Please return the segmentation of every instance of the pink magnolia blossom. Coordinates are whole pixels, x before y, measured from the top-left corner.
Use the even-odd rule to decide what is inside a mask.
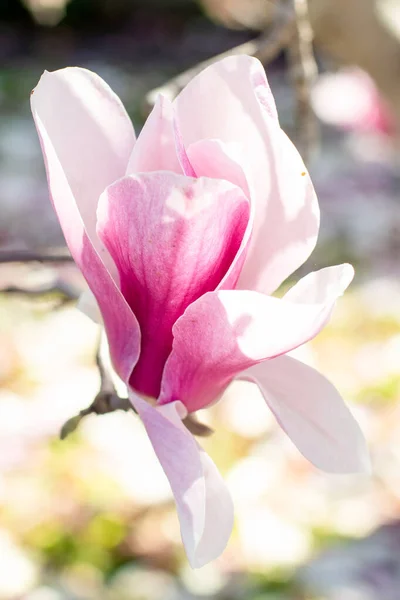
[[[279,125],[275,104],[260,62],[247,56],[229,57],[208,68],[190,82],[173,103],[160,95],[136,142],[132,124],[119,99],[99,76],[80,68],[69,68],[43,75],[32,96],[32,109],[43,151],[51,197],[70,250],[97,301],[108,338],[113,365],[129,389],[131,401],[140,416],[171,485],[177,505],[183,541],[192,567],[201,566],[221,554],[232,530],[233,510],[230,496],[217,469],[182,422],[182,417],[214,403],[234,378],[256,381],[280,425],[306,457],[319,468],[334,472],[362,471],[369,463],[362,434],[336,389],[319,373],[285,354],[313,338],[328,322],[336,301],[352,280],[353,268],[346,264],[326,268],[303,277],[281,300],[270,294],[305,261],[315,246],[319,225],[319,209],[314,189],[300,156]]]
[[[377,133],[386,137],[394,137],[396,133],[396,127],[394,118],[373,80],[365,71],[354,67],[347,67],[335,73],[325,73],[319,77],[312,92],[312,101],[314,109],[319,118],[329,124],[349,131]]]

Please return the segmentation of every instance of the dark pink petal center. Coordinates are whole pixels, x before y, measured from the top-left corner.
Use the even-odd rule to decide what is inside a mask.
[[[121,290],[137,319],[141,330],[141,354],[130,379],[131,387],[148,396],[158,397],[163,369],[172,348],[172,326],[190,304],[207,292],[216,289],[227,272],[240,247],[249,217],[249,205],[241,190],[228,182],[204,178],[194,179],[167,172],[154,172],[122,179],[108,188],[100,200],[98,215],[98,233],[116,263],[120,276]]]

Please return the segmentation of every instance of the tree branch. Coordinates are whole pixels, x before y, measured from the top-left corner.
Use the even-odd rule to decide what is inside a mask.
[[[60,438],[63,440],[77,428],[84,417],[90,414],[102,415],[119,410],[127,411],[131,410],[135,412],[133,407],[128,398],[120,398],[116,391],[115,387],[102,359],[101,352],[101,344],[102,334],[100,334],[96,353],[96,362],[100,377],[100,388],[98,393],[89,407],[79,412],[79,414],[69,419],[62,427],[60,433]]]
[[[0,289],[0,293],[18,296],[25,296],[33,298],[37,298],[49,295],[61,295],[62,299],[60,303],[61,306],[71,301],[75,301],[79,298],[80,292],[78,288],[55,276],[53,281],[28,288],[12,285]],[[48,250],[0,250],[0,264],[23,263],[30,263],[37,262],[47,264],[52,264],[68,262],[74,262],[66,247]]]
[[[228,56],[246,54],[256,57],[265,65],[275,59],[281,51],[284,48],[290,43],[295,31],[295,16],[293,10],[288,10],[285,4],[278,3],[276,7],[276,15],[269,30],[255,39],[244,43],[198,64],[173,78],[163,85],[150,91],[146,96],[144,110],[147,115],[151,110],[154,105],[158,95],[161,94],[172,100],[195,76],[207,67],[216,62]]]
[[[199,73],[212,64],[228,56],[246,54],[256,57],[265,65],[274,60],[283,49],[287,49],[292,81],[296,99],[296,142],[306,162],[318,140],[318,126],[310,103],[311,88],[317,74],[317,67],[313,51],[313,34],[309,18],[307,0],[282,0],[275,4],[271,27],[260,36],[200,63],[171,79],[161,86],[150,91],[145,98],[144,111],[147,116],[153,107],[159,94],[166,96],[171,100],[175,98],[184,87]]]
[[[311,104],[311,90],[317,76],[318,71],[313,50],[313,35],[308,12],[308,0],[293,0],[293,5],[295,17],[295,32],[288,47],[288,55],[290,67],[290,72],[296,99],[296,142],[306,163],[318,141],[318,125]]]
[[[69,419],[62,427],[60,433],[60,439],[63,440],[69,435],[76,430],[83,418],[88,415],[93,414],[102,415],[113,412],[117,410],[136,412],[128,398],[121,398],[115,393],[100,390],[91,405],[81,411],[75,416]],[[190,415],[181,421],[192,434],[201,437],[207,437],[214,433],[212,429],[206,425],[198,421],[195,416]]]
[[[73,262],[73,258],[69,253],[67,249],[62,248],[58,249],[41,251],[21,250],[0,250],[0,264],[13,263],[19,262],[26,263],[31,262],[50,263]]]
[[[79,412],[79,414],[69,419],[61,428],[60,435],[61,440],[63,440],[77,428],[84,417],[90,414],[94,414],[101,415],[120,410],[126,411],[133,410],[133,408],[128,398],[121,398],[115,393],[100,391],[96,396],[91,405],[87,408]]]
[[[104,364],[101,354],[101,337],[100,335],[96,356],[96,363],[99,371],[100,379],[100,388],[98,393],[90,406],[82,410],[75,416],[69,419],[62,427],[60,433],[60,438],[63,440],[70,434],[75,431],[84,417],[91,414],[103,415],[117,410],[128,411],[132,411],[137,414],[129,399],[118,395],[108,371]],[[182,421],[192,434],[203,437],[211,435],[214,431],[206,425],[199,422],[192,414]]]

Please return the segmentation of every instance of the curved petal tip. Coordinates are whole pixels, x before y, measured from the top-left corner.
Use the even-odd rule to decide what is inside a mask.
[[[287,356],[282,356],[254,366],[241,373],[240,378],[255,381],[259,386],[269,407],[280,425],[302,454],[318,468],[329,473],[345,474],[356,473],[371,473],[371,467],[367,444],[359,426],[336,389],[321,373],[299,361]]]
[[[131,392],[130,399],[143,422],[155,452],[168,478],[175,498],[180,524],[182,539],[190,565],[194,568],[199,568],[218,557],[224,550],[229,539],[233,525],[233,503],[225,484],[214,463],[199,445],[180,420],[188,414],[182,403],[177,401],[161,406],[154,407],[138,396]]]

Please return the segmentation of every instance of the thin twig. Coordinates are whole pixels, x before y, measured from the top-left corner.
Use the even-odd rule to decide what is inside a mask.
[[[79,414],[69,419],[62,427],[60,433],[60,438],[63,440],[70,434],[75,431],[84,417],[91,414],[103,415],[117,410],[137,412],[129,400],[129,398],[121,397],[117,394],[115,387],[109,373],[103,361],[101,351],[101,334],[100,336],[96,356],[96,363],[99,371],[100,379],[100,388],[98,393],[90,406],[79,412]],[[206,425],[199,422],[194,415],[190,415],[182,421],[186,427],[195,435],[204,437],[212,434],[213,430]]]
[[[63,440],[77,428],[84,417],[90,414],[102,415],[119,410],[127,411],[131,410],[135,412],[133,407],[128,398],[121,398],[116,392],[115,387],[108,371],[103,362],[101,351],[101,342],[102,336],[100,333],[96,354],[96,362],[100,377],[100,388],[98,393],[89,407],[79,412],[79,414],[69,419],[62,427],[60,433],[60,438]]]
[[[136,412],[128,398],[120,397],[117,393],[108,371],[103,362],[100,350],[101,342],[100,337],[96,354],[96,362],[100,377],[100,389],[90,406],[80,412],[65,423],[60,432],[60,438],[64,439],[77,428],[84,417],[90,414],[102,415],[119,410]],[[60,305],[77,300],[80,294],[78,290],[64,281],[57,279],[49,283],[42,284],[33,288],[25,288],[18,286],[10,286],[0,289],[0,293],[38,298],[50,295],[57,294],[63,296]],[[0,262],[6,263],[19,262],[57,262],[61,260],[72,260],[70,256],[57,253],[53,254],[46,254],[21,251],[2,251],[0,255]],[[209,436],[213,432],[209,427],[199,422],[192,414],[182,421],[188,429],[195,435],[202,436]]]
[[[61,440],[63,440],[74,431],[75,431],[84,417],[91,414],[103,415],[118,410],[128,411],[133,409],[133,408],[128,398],[122,398],[115,394],[99,391],[91,405],[87,408],[79,412],[79,414],[69,419],[61,428],[60,435]]]
[[[128,398],[121,398],[115,393],[104,392],[100,391],[96,396],[91,405],[81,411],[75,416],[69,419],[62,427],[60,433],[60,439],[63,440],[75,431],[84,417],[91,414],[103,415],[109,413],[119,410],[136,412]],[[193,415],[189,415],[182,422],[192,434],[201,437],[209,437],[213,432],[211,428],[197,420]]]
[[[62,427],[60,433],[60,438],[63,440],[77,428],[84,417],[91,414],[103,415],[117,410],[137,412],[129,400],[130,398],[120,397],[117,393],[109,372],[104,363],[102,358],[101,347],[101,336],[100,334],[96,355],[96,362],[100,377],[100,388],[98,393],[90,406],[79,412],[79,414],[69,419]],[[195,435],[204,437],[212,434],[213,430],[206,425],[199,422],[194,415],[190,415],[182,421],[186,427]]]
[[[311,104],[311,89],[318,72],[313,50],[313,33],[309,18],[307,0],[293,0],[293,5],[295,17],[295,33],[288,47],[288,56],[290,64],[290,71],[296,98],[296,131],[297,145],[306,162],[309,158],[318,141],[318,125]]]
[[[17,250],[0,250],[0,263],[15,263],[19,262],[24,263],[34,262],[47,263],[51,263],[72,262],[73,260],[67,249],[62,248],[62,249],[49,250],[45,251]]]
[[[289,43],[294,34],[295,28],[295,21],[293,11],[287,9],[285,5],[278,4],[277,9],[276,16],[267,32],[255,39],[244,43],[198,64],[173,78],[163,85],[150,91],[146,96],[144,110],[147,115],[154,105],[158,95],[161,94],[172,100],[195,76],[207,67],[216,62],[228,56],[245,54],[253,56],[257,58],[265,64],[270,62],[275,59],[278,55]]]
[[[188,415],[182,422],[190,432],[194,435],[201,437],[208,437],[214,433],[213,429],[203,423],[199,422],[195,416],[196,415]]]

